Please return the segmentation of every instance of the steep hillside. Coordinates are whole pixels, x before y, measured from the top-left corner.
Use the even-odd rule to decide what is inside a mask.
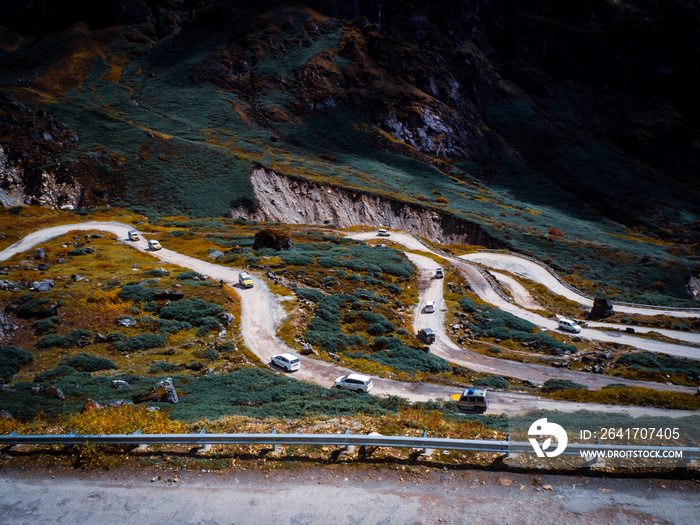
[[[700,169],[698,9],[694,2],[578,0],[561,5],[531,0],[413,2],[263,1],[252,4],[228,0],[112,0],[99,6],[81,1],[44,0],[36,2],[7,1],[0,5],[0,116],[0,199],[5,206],[26,202],[55,206],[113,204],[128,206],[152,217],[179,214],[200,217],[243,213],[274,216],[259,209],[251,174],[261,168],[324,188],[340,187],[409,205],[454,222],[453,231],[483,231],[484,239],[547,259],[559,270],[573,274],[589,289],[596,283],[621,299],[661,302],[686,298],[685,282],[697,268],[700,236]]]

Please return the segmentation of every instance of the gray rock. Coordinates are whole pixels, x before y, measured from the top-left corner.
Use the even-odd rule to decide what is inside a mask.
[[[75,282],[79,282],[85,280],[86,278],[81,276],[77,274],[72,274],[71,276],[71,280]]]
[[[42,385],[37,385],[31,388],[31,389],[34,393],[38,394],[42,392],[43,392],[44,389]]]
[[[0,384],[0,392],[8,392],[15,391],[15,389],[3,383],[4,384]]]
[[[4,410],[0,410],[0,418],[3,419],[10,419],[13,417],[12,414]]]
[[[65,263],[65,259],[64,258],[60,258],[57,260],[57,264],[63,264]]]
[[[94,339],[94,343],[104,343],[108,342],[108,341],[107,337],[103,334],[99,333],[96,333]]]
[[[173,404],[178,404],[178,397],[171,378],[168,378],[162,381],[153,386],[147,393],[136,398],[136,402],[152,401],[167,402]]]
[[[235,316],[232,314],[225,312],[220,314],[219,314],[218,318],[224,326],[228,326],[235,321]]]
[[[127,316],[125,316],[118,319],[117,320],[117,325],[127,327],[132,327],[136,325],[136,320],[131,317]]]
[[[111,382],[111,386],[116,389],[120,389],[129,387],[130,386],[128,382],[121,380],[114,380]]]
[[[43,292],[48,291],[55,286],[54,280],[46,279],[45,280],[33,282],[32,286],[36,291]]]
[[[213,259],[217,259],[222,256],[224,255],[221,251],[215,250],[208,255],[208,258]]]
[[[134,403],[130,401],[124,400],[117,400],[106,404],[105,407],[117,408],[125,406],[130,406],[134,405]]]
[[[588,317],[589,320],[597,320],[614,315],[613,307],[613,303],[608,299],[601,297],[596,297],[594,300],[594,304],[592,309]]]
[[[38,248],[32,252],[35,259],[44,259],[46,256],[44,251],[42,248]]]
[[[65,400],[65,396],[62,391],[58,388],[54,386],[50,386],[46,391],[47,394],[60,400]]]
[[[11,281],[7,280],[0,280],[0,290],[9,291],[7,290],[12,290],[18,288],[17,284]]]
[[[44,263],[40,263],[37,267],[37,270],[42,271],[46,271],[50,268],[50,264],[45,262]]]

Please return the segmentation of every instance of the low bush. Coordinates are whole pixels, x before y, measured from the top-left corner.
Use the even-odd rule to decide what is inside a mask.
[[[139,303],[153,301],[156,294],[162,290],[151,288],[146,288],[141,285],[130,284],[128,285],[124,285],[117,295],[124,301],[131,301]]]
[[[202,337],[206,335],[211,331],[215,331],[219,332],[222,328],[221,323],[216,319],[212,317],[203,317],[196,320],[196,324],[199,328],[196,334],[198,337]]]
[[[29,295],[30,299],[25,302],[21,305],[17,311],[17,316],[24,319],[28,319],[36,316],[36,312],[43,309],[42,307],[47,307],[52,301],[47,298],[43,298],[31,299],[32,295],[25,294],[20,298],[24,298]]]
[[[103,370],[118,369],[119,367],[112,361],[106,358],[100,357],[87,353],[82,353],[69,358],[65,358],[61,360],[61,365],[65,365],[78,371],[89,372],[93,372]]]
[[[199,273],[195,271],[189,271],[178,274],[176,278],[178,280],[192,280],[197,281],[202,279],[202,275]]]
[[[31,363],[34,359],[34,355],[26,350],[12,346],[0,346],[0,378],[6,383],[10,382],[15,373],[17,373],[22,366]]]
[[[56,333],[61,323],[61,319],[57,317],[50,317],[50,318],[34,320],[33,324],[34,328],[36,334],[40,335]]]
[[[626,366],[634,370],[642,370],[661,373],[700,376],[700,365],[695,363],[671,356],[660,354],[653,354],[645,352],[640,352],[621,355],[617,360],[616,365]]]
[[[295,291],[296,295],[301,298],[307,300],[317,303],[321,301],[324,296],[322,292],[316,289],[296,288]]]
[[[120,351],[124,352],[126,351],[143,350],[160,347],[164,346],[167,342],[164,336],[159,334],[147,333],[143,333],[128,338],[122,341],[116,342],[116,348]]]
[[[490,375],[483,378],[478,378],[474,381],[474,385],[486,388],[501,389],[508,389],[510,385],[509,381],[504,378],[500,376]]]
[[[52,334],[42,337],[37,343],[37,348],[51,348],[53,347],[68,348],[79,346],[84,346],[91,343],[93,336],[92,332],[82,329],[76,329],[63,336],[56,334]]]
[[[56,367],[52,369],[46,371],[40,374],[35,377],[34,381],[38,383],[52,380],[58,378],[72,375],[76,373],[76,369],[70,366],[63,364],[61,364]]]
[[[541,387],[541,391],[547,393],[553,392],[561,390],[586,390],[589,388],[584,385],[579,384],[574,382],[570,380],[556,378],[547,380]]]
[[[161,308],[159,314],[160,318],[187,322],[193,325],[199,325],[198,320],[207,317],[213,317],[223,312],[224,308],[216,304],[205,301],[197,298],[185,299],[172,303]]]
[[[149,373],[153,374],[162,373],[168,373],[178,371],[180,367],[176,364],[170,363],[163,361],[160,361],[153,363],[149,369]]]
[[[169,275],[169,272],[161,268],[155,268],[144,272],[144,275],[155,277],[165,277]]]
[[[353,359],[363,359],[377,362],[381,364],[409,374],[414,374],[418,372],[430,372],[437,373],[450,371],[451,367],[446,361],[439,357],[428,354],[421,350],[401,346],[401,347],[384,350],[372,353],[358,352],[348,352],[344,354]]]

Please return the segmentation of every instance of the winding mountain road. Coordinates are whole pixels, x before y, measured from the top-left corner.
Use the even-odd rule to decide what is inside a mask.
[[[237,291],[241,298],[242,314],[241,322],[244,340],[248,348],[264,362],[269,362],[272,355],[283,352],[296,353],[278,338],[277,330],[285,315],[282,308],[264,281],[254,276],[255,288],[244,290],[237,285],[238,270],[203,261],[165,248],[157,252],[149,252],[146,239],[135,242],[126,241],[128,231],[133,229],[131,225],[115,222],[86,222],[51,227],[33,233],[0,252],[0,261],[30,249],[39,244],[72,231],[81,230],[107,231],[140,250],[146,252],[163,261],[196,271],[222,281]],[[626,413],[633,416],[648,415],[679,417],[696,414],[692,411],[670,410],[642,407],[581,403],[541,399],[536,396],[511,392],[492,392],[490,411],[511,414],[518,414],[537,409],[559,410],[565,412],[574,412],[582,409],[613,413]],[[374,393],[402,396],[412,401],[423,401],[439,398],[448,398],[456,392],[456,388],[430,384],[405,382],[376,378]],[[333,364],[300,356],[302,367],[293,376],[327,386],[331,385],[335,378],[352,371]],[[445,357],[455,352],[465,355],[463,350],[446,342],[448,338],[440,338]],[[497,365],[509,363],[493,359],[489,363],[490,369],[482,368],[490,373],[506,375]],[[683,387],[650,383],[643,386],[676,391],[691,391]],[[468,367],[479,366],[477,358],[485,358],[474,353],[475,364],[463,357],[459,359]],[[600,376],[582,374],[589,381],[598,381]],[[519,364],[530,368],[531,376],[541,367]],[[424,250],[424,246],[410,236],[405,237],[418,245]],[[474,268],[465,262],[466,268],[481,276]],[[421,271],[427,271],[427,263],[423,261]],[[441,297],[440,289],[436,292],[429,286],[430,293],[437,293]],[[556,377],[561,377],[561,371],[557,371]]]

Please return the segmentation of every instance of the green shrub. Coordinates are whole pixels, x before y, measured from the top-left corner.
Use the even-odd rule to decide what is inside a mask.
[[[83,329],[76,329],[63,336],[56,334],[52,334],[42,337],[37,343],[37,347],[42,348],[49,348],[53,347],[68,348],[82,345],[83,343],[88,344],[92,341],[93,335],[91,332]]]
[[[159,268],[155,268],[144,272],[144,275],[152,276],[153,277],[165,277],[169,275],[169,272],[163,269]]]
[[[322,292],[318,290],[314,289],[296,288],[295,291],[296,295],[301,298],[307,300],[317,303],[321,301],[324,296]]]
[[[376,336],[392,332],[391,328],[387,328],[387,325],[382,323],[373,323],[368,327],[367,332],[368,334]]]
[[[72,375],[76,373],[76,369],[70,366],[63,364],[61,364],[56,367],[40,374],[35,377],[34,381],[38,383],[47,381],[66,376]]]
[[[34,321],[33,324],[35,331],[35,333],[40,335],[47,334],[52,334],[57,332],[58,327],[62,322],[60,318],[56,317],[52,317],[44,319],[39,319]]]
[[[196,334],[197,336],[202,337],[209,333],[211,331],[221,331],[222,327],[221,323],[216,319],[212,317],[203,317],[196,320],[196,324],[199,328]]]
[[[141,285],[130,284],[128,285],[124,285],[117,295],[124,301],[133,301],[139,303],[153,301],[156,294],[162,290],[151,288],[146,288]]]
[[[86,255],[91,252],[89,251],[84,247],[80,247],[82,248],[76,248],[68,252],[67,255],[72,256],[81,256]]]
[[[106,358],[95,356],[88,353],[82,353],[69,358],[65,358],[61,360],[61,364],[72,368],[78,371],[89,372],[93,372],[103,370],[118,369],[118,366],[112,361]]]
[[[541,391],[546,393],[553,392],[561,390],[586,390],[589,388],[587,386],[576,383],[570,380],[562,379],[550,379],[545,382],[541,387]]]
[[[186,271],[188,272],[184,272],[177,275],[177,279],[180,280],[192,280],[197,281],[202,279],[203,277],[201,274],[195,271]]]
[[[40,310],[43,307],[51,302],[51,300],[47,298],[38,298],[36,299],[31,299],[29,300],[23,303],[17,311],[17,315],[18,317],[26,319],[34,316],[36,311]],[[31,295],[27,294],[23,294],[22,298],[26,297],[27,295],[31,298]]]
[[[355,359],[364,359],[377,362],[383,365],[411,374],[418,372],[432,372],[436,373],[450,371],[451,367],[446,361],[439,357],[428,354],[421,350],[404,347],[400,347],[392,349],[384,350],[370,354],[362,352],[350,352],[346,353],[347,356]]]
[[[478,378],[474,381],[474,385],[486,388],[501,389],[509,389],[510,383],[506,379],[500,376],[490,375],[483,378]]]
[[[145,333],[133,336],[125,340],[116,343],[116,348],[120,351],[125,352],[123,351],[143,350],[165,346],[166,342],[165,337],[159,334]]]
[[[179,369],[179,365],[170,363],[163,361],[160,361],[153,363],[149,369],[149,373],[153,374],[160,373],[168,373],[180,370]]]
[[[463,311],[470,313],[480,311],[475,302],[470,299],[465,297],[459,300],[458,302]]]
[[[198,320],[202,318],[215,316],[223,312],[224,308],[216,304],[205,301],[198,298],[194,298],[189,300],[186,299],[175,302],[161,308],[159,315],[161,318],[187,322],[193,325],[198,325]]]
[[[31,363],[34,359],[34,355],[26,350],[11,346],[0,346],[0,378],[6,383],[10,382],[15,373],[17,373],[22,366]]]
[[[376,350],[389,349],[397,349],[403,346],[401,340],[397,338],[393,337],[376,337],[373,342],[372,348]]]
[[[187,322],[172,320],[161,319],[157,319],[156,321],[159,327],[160,333],[164,335],[172,335],[177,333],[183,330],[188,330],[192,328],[191,324]]]
[[[700,376],[700,365],[671,356],[660,354],[653,354],[645,352],[625,354],[617,359],[616,365],[626,366],[634,370],[642,370],[661,373]]]

